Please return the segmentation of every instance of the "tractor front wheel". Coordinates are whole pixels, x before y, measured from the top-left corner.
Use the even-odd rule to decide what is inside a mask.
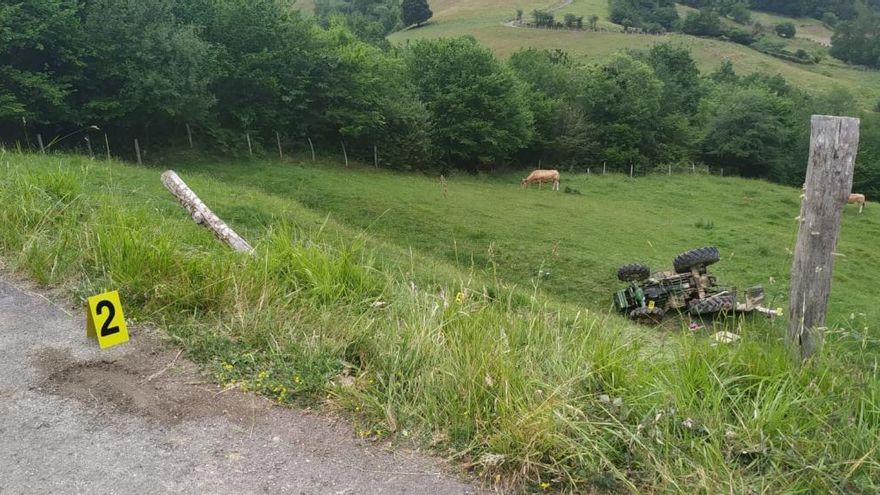
[[[650,270],[648,266],[638,263],[632,263],[620,267],[617,273],[618,279],[625,282],[632,282],[645,280],[650,277]]]
[[[682,253],[674,258],[673,265],[676,273],[687,273],[693,268],[701,265],[706,266],[710,265],[720,260],[720,255],[717,247],[702,247]]]

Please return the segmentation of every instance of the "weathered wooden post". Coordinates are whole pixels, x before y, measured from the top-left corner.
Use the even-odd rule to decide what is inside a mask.
[[[134,141],[134,145],[136,153],[137,161],[138,165],[142,164],[141,154],[139,144],[137,138],[135,138]]]
[[[276,130],[276,140],[280,159],[283,159],[283,152],[281,143],[280,139],[280,135]]]
[[[189,124],[185,124],[186,128],[189,145],[190,148],[193,148],[193,141],[192,137],[191,128]]]
[[[111,160],[111,155],[110,151],[108,135],[104,132],[104,137],[106,152],[108,162],[109,161]]]
[[[859,119],[853,118],[826,116],[813,116],[809,159],[799,218],[800,223],[791,275],[788,339],[792,348],[796,348],[801,361],[809,359],[815,352],[822,340],[833,270],[834,252],[839,236],[841,216],[852,188],[854,162],[857,154],[859,139]]]
[[[249,134],[249,133],[246,133],[246,138],[249,150],[249,154],[252,158],[253,155],[252,144]]]
[[[630,178],[633,178],[633,165],[631,162],[630,169]]]
[[[374,167],[377,168],[379,167],[378,162],[378,157],[377,146],[375,145],[373,146],[374,150]]]
[[[45,153],[45,150],[42,138],[40,133],[37,133],[37,138],[41,153]]]
[[[90,139],[88,135],[85,136],[85,141],[87,145],[88,152],[90,157],[92,158],[94,157],[92,147],[90,141]]]
[[[672,173],[671,168],[671,164],[669,164],[668,167],[668,176],[670,176],[671,178]]]
[[[161,182],[179,201],[184,208],[188,211],[195,222],[203,225],[211,230],[217,238],[224,242],[236,251],[254,254],[254,248],[212,212],[182,180],[174,171],[168,170],[161,175]]]
[[[345,146],[344,141],[341,140],[340,143],[341,141],[342,150],[344,155],[345,167],[347,168],[349,167],[349,163]]]
[[[307,138],[309,143],[312,157],[313,162],[314,161],[316,160],[316,156],[314,147],[311,139],[310,140],[310,137]]]
[[[603,170],[602,175],[604,176],[606,173],[606,162],[603,161]]]

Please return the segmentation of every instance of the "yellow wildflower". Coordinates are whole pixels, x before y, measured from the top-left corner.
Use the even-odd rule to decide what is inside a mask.
[[[540,485],[542,489],[542,490],[546,491],[549,489],[550,485],[550,484],[546,482],[542,482]]]

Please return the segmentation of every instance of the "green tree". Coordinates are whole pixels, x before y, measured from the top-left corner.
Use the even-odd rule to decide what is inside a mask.
[[[850,21],[840,23],[836,26],[832,40],[831,55],[846,62],[873,67],[880,67],[880,17],[880,13],[869,8],[863,4],[859,4],[857,17]]]
[[[152,127],[185,122],[201,122],[206,118],[215,101],[208,87],[215,76],[215,48],[199,37],[196,27],[179,22],[173,11],[174,2],[170,0],[96,0],[89,3],[84,13],[84,25],[91,43],[90,63],[85,69],[84,79],[77,96],[82,100],[85,119],[105,125],[112,124],[126,128],[137,128],[148,143]]]
[[[80,77],[87,52],[87,40],[82,28],[76,2],[61,0],[31,1],[5,2],[0,6],[0,122],[11,122],[18,127],[24,118],[27,122],[60,124],[64,121],[80,120],[78,107],[70,101]]]
[[[582,109],[573,104],[576,93],[576,71],[565,52],[533,49],[524,49],[513,54],[508,63],[516,77],[525,82],[528,88],[526,100],[535,120],[535,138],[527,154],[529,160],[534,161],[539,158],[559,163],[566,163],[570,165],[583,164],[588,156],[592,129]]]
[[[341,20],[350,30],[362,40],[385,47],[390,46],[386,39],[387,35],[401,27],[401,9],[399,0],[315,0],[315,15],[322,27],[328,28],[333,18],[338,18],[337,23]]]
[[[775,30],[778,36],[785,38],[794,38],[796,34],[796,28],[793,22],[784,22],[776,25]]]
[[[589,17],[589,23],[590,29],[595,30],[597,29],[598,19],[599,21],[599,16],[594,14]]]
[[[839,20],[838,16],[832,12],[825,12],[821,19],[824,24],[832,29],[838,24]]]
[[[743,87],[734,87],[723,85],[717,88],[713,97],[707,100],[703,110],[705,114],[705,133],[701,143],[703,159],[710,164],[738,171],[743,175],[768,177],[778,174],[778,169],[786,165],[786,158],[791,152],[794,134],[793,107],[790,100],[758,85]]]
[[[736,22],[742,24],[747,24],[751,23],[752,18],[751,13],[746,3],[738,2],[732,5],[727,15],[728,15]]]
[[[532,138],[533,117],[526,104],[524,86],[509,71],[498,62],[489,50],[480,46],[473,38],[464,37],[455,39],[424,40],[414,43],[406,52],[408,72],[431,117],[432,125],[432,140],[448,163],[474,170],[480,166],[504,161],[518,150],[527,146]]]
[[[670,43],[662,43],[653,46],[648,52],[638,54],[638,58],[649,64],[656,75],[663,82],[663,94],[661,101],[664,113],[673,113],[680,112],[690,117],[695,115],[699,108],[699,103],[705,92],[699,71],[689,49],[683,46],[677,46]]]
[[[186,18],[198,18],[202,24],[201,35],[209,42],[219,47],[217,65],[218,73],[210,87],[217,102],[214,114],[217,126],[213,131],[217,140],[240,142],[241,131],[250,130],[256,134],[271,135],[280,130],[299,136],[335,131],[332,125],[326,122],[325,113],[327,102],[325,89],[334,83],[333,74],[338,61],[328,39],[320,35],[321,31],[314,23],[303,20],[297,12],[283,10],[275,0],[200,0],[186,3]]]
[[[696,36],[702,36],[717,37],[724,33],[724,29],[720,16],[713,10],[705,9],[695,12],[689,12],[682,25],[682,32]]]
[[[618,54],[605,64],[587,67],[580,84],[577,101],[591,124],[596,127],[593,149],[595,154],[591,158],[595,161],[605,161],[622,169],[630,163],[648,163],[660,157],[660,135],[657,124],[660,119],[662,84],[648,65],[624,54]]]
[[[323,90],[323,117],[333,136],[339,135],[349,146],[349,153],[372,161],[373,145],[382,151],[383,164],[402,169],[427,169],[433,164],[433,153],[428,132],[430,127],[428,112],[418,100],[415,90],[406,78],[406,67],[403,60],[362,41],[349,31],[343,20],[339,20],[325,33],[328,49],[333,51],[336,66],[332,80]]]
[[[408,26],[413,25],[420,26],[431,18],[433,14],[426,0],[403,0],[401,4],[401,15],[404,25]]]

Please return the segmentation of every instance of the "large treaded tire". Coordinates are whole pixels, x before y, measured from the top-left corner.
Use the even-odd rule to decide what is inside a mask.
[[[731,312],[735,310],[736,306],[736,292],[728,292],[726,293],[718,294],[702,299],[697,299],[691,300],[688,304],[688,310],[690,314],[695,315],[715,314],[721,312]]]
[[[620,267],[617,273],[618,279],[625,282],[641,281],[650,278],[650,270],[648,266],[638,263],[632,263]]]
[[[634,310],[629,313],[630,318],[637,323],[648,325],[659,325],[665,314],[664,310],[658,307],[650,308],[642,307]]]
[[[720,260],[720,255],[717,247],[701,247],[681,254],[675,257],[673,261],[673,265],[676,273],[685,273],[689,271],[694,267],[701,265],[706,266],[710,265]]]

